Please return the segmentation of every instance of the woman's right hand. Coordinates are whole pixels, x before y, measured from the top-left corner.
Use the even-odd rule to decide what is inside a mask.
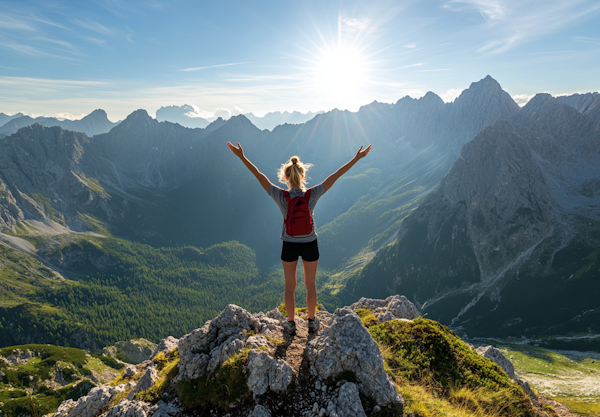
[[[243,150],[239,142],[236,144],[238,145],[237,147],[231,143],[229,142],[227,142],[228,147],[230,148],[232,152],[240,158],[241,158],[245,155],[244,154]]]

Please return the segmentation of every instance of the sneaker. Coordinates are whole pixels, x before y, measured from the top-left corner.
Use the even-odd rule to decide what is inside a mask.
[[[310,333],[314,333],[318,328],[319,323],[318,318],[314,317],[316,318],[312,320],[310,319],[308,319],[308,332]]]
[[[294,335],[296,332],[296,323],[294,322],[286,321],[283,325],[284,329],[286,330],[289,335]]]

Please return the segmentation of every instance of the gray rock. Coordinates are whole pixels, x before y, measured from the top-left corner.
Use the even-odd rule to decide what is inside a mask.
[[[91,417],[99,415],[103,409],[105,409],[115,396],[117,394],[124,391],[124,385],[113,387],[103,385],[94,388],[85,396],[78,399],[77,402],[70,400],[64,401],[59,407],[54,417]]]
[[[256,405],[254,409],[249,415],[248,417],[271,417],[271,413],[270,410],[265,407],[261,405]]]
[[[252,346],[252,348],[264,347],[268,347],[268,343],[267,339],[263,336],[250,336],[246,341],[246,345],[248,346]]]
[[[540,401],[539,400],[537,396],[534,392],[527,381],[517,380],[517,382],[522,389],[530,398],[536,402]]]
[[[516,375],[513,364],[508,360],[500,350],[490,345],[491,346],[480,347],[476,349],[477,354],[478,354],[492,360],[493,361],[504,370],[505,373],[512,379],[519,380],[519,377]]]
[[[158,371],[153,367],[149,367],[132,390],[130,392],[127,397],[128,400],[133,400],[136,394],[147,390],[151,388],[154,384],[158,378]]]
[[[173,336],[169,336],[162,340],[151,354],[150,359],[154,359],[159,352],[163,352],[164,355],[167,355],[171,351],[177,348],[179,344],[179,339],[175,339]]]
[[[152,417],[176,417],[181,415],[183,410],[178,404],[174,402],[166,403],[160,400],[157,404],[157,408]]]
[[[123,399],[108,412],[102,415],[102,417],[148,417],[153,416],[155,409],[156,411],[157,406],[152,406],[149,404],[140,401],[127,399]]]
[[[238,335],[243,336],[244,332],[250,331],[252,325],[256,326],[257,320],[249,313],[244,309],[230,303],[214,320],[208,321],[200,328],[181,338],[179,342],[179,353],[180,357],[179,370],[177,381],[196,378],[201,376],[205,373],[213,352],[220,353],[220,350],[215,351],[213,350],[233,336]]]
[[[326,328],[318,337],[309,342],[307,349],[307,354],[311,369],[319,378],[324,380],[331,376],[335,376],[344,371],[351,371],[355,373],[358,380],[358,385],[360,392],[373,399],[380,405],[394,404],[403,402],[402,398],[397,394],[395,386],[389,378],[383,367],[383,359],[379,347],[374,341],[355,313],[346,308],[336,310],[330,327]],[[344,314],[339,317],[337,313]]]
[[[358,388],[354,383],[349,382],[341,386],[337,400],[337,404],[339,409],[345,416],[362,417],[366,417],[366,413],[365,413],[360,400]]]
[[[128,365],[123,373],[123,376],[127,378],[131,378],[136,374],[137,370],[138,369],[134,366],[130,365],[129,366]]]
[[[248,365],[249,375],[247,384],[249,388],[255,396],[265,394],[268,390],[279,391],[285,391],[292,380],[294,374],[292,368],[283,360],[272,359],[266,351],[258,350],[254,350],[249,353]]]
[[[124,341],[116,342],[114,346],[105,347],[102,351],[104,355],[109,356],[116,357],[118,350],[120,350],[123,356],[125,361],[134,364],[139,364],[149,359],[155,349],[156,349],[157,345],[145,339],[141,338],[139,339],[135,339],[125,342]]]
[[[415,306],[404,295],[394,295],[388,297],[384,300],[367,298],[363,297],[358,301],[352,304],[349,308],[353,311],[360,308],[368,308],[381,315],[383,315],[384,320],[379,321],[385,321],[393,319],[407,319],[411,320],[419,317],[419,312]]]
[[[232,336],[222,344],[216,347],[212,350],[210,354],[211,358],[208,365],[207,371],[210,373],[214,373],[222,364],[226,360],[232,355],[236,352],[243,349],[246,343],[240,339],[244,336],[237,334]]]

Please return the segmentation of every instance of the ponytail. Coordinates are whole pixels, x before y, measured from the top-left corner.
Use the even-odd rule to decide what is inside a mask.
[[[306,179],[306,174],[308,170],[313,165],[308,163],[302,163],[297,156],[292,156],[289,161],[288,161],[281,166],[277,173],[279,182],[288,185],[292,188],[299,188],[305,191]]]

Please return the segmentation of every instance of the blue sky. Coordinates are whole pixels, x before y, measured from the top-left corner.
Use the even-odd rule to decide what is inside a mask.
[[[213,115],[218,108],[261,115],[269,111],[315,111],[336,108],[354,110],[372,101],[394,102],[406,95],[418,97],[431,90],[449,101],[475,81],[491,74],[507,91],[522,102],[539,91],[556,95],[600,90],[600,0],[529,0],[303,1],[203,1],[199,0],[15,1],[0,0],[0,112],[70,117],[84,115],[99,107],[106,110],[111,120],[122,119],[140,107],[153,115],[160,106],[189,104],[197,106],[199,115]]]

